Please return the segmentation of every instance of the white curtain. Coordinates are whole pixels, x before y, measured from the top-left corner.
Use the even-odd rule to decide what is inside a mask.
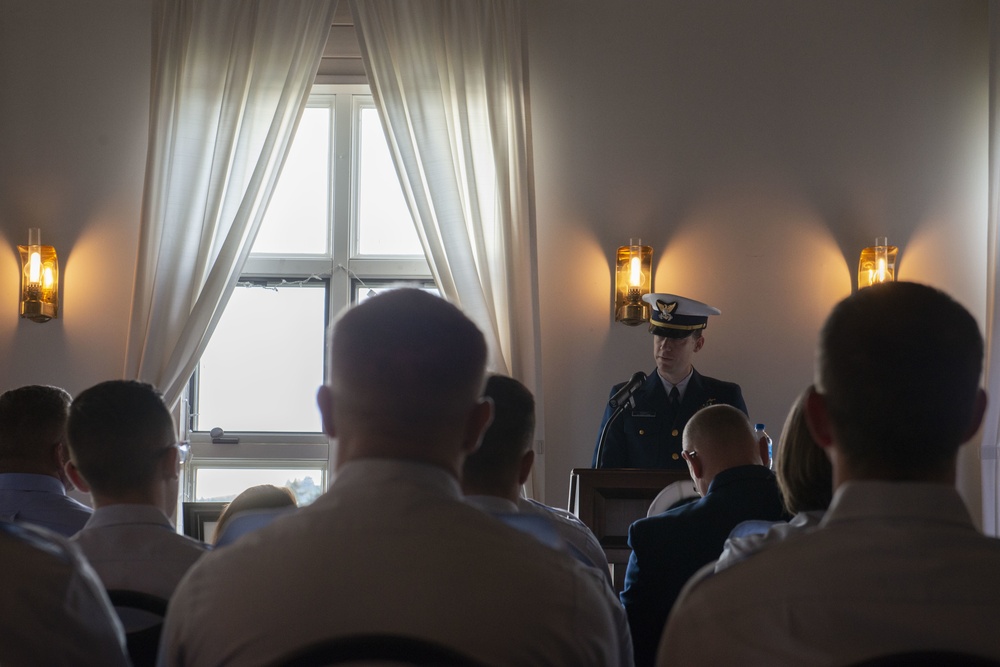
[[[352,0],[352,9],[371,88],[411,212],[437,284],[447,298],[461,307],[482,329],[490,347],[492,370],[516,377],[536,394],[538,433],[543,433],[542,400],[538,362],[539,338],[532,181],[528,123],[524,24],[521,3],[517,0]],[[536,466],[528,494],[542,496],[543,462],[541,440],[536,440]]]
[[[230,296],[253,241],[308,97],[329,32],[337,0],[160,0],[154,5],[150,132],[138,258],[126,352],[125,377],[144,380],[156,386],[171,406],[177,402]]]
[[[1000,440],[1000,302],[1000,247],[1000,141],[1000,33],[1000,1],[991,0],[989,4],[990,39],[989,88],[989,167],[987,333],[986,387],[989,395],[988,409],[983,429],[981,453],[982,463],[983,531],[994,536],[1000,535],[1000,501],[998,447]]]

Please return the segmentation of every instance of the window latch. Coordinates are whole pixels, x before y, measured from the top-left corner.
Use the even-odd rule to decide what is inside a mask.
[[[226,437],[223,429],[219,427],[216,427],[210,430],[210,434],[213,444],[239,444],[239,437]]]

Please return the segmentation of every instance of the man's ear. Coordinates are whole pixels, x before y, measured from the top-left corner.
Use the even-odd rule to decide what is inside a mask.
[[[830,447],[833,441],[833,434],[825,397],[813,387],[808,390],[805,406],[805,412],[806,422],[811,435],[817,444],[824,449]]]
[[[75,484],[69,477],[67,472],[66,465],[70,459],[69,449],[65,442],[60,442],[55,446],[54,450],[56,473],[58,477],[68,492],[75,488]]]
[[[479,447],[483,434],[492,422],[494,406],[491,397],[482,397],[468,414],[463,441],[463,449],[467,454],[471,454]]]
[[[704,347],[705,339],[703,335],[700,335],[696,341],[694,347],[693,351],[696,352],[700,351]]]
[[[981,387],[977,392],[974,403],[974,412],[967,431],[963,436],[962,443],[968,442],[978,432],[985,414],[988,402],[988,398],[986,393]]]
[[[65,463],[64,469],[71,482],[80,491],[84,493],[90,493],[90,488],[86,481],[77,468],[71,460]]]
[[[320,386],[317,392],[317,402],[321,415],[324,432],[331,438],[336,437],[336,430],[333,417],[333,397],[332,392],[329,386],[325,384]]]
[[[50,458],[50,465],[55,469],[61,470],[69,459],[69,454],[68,449],[64,442],[60,442],[52,445],[49,456]]]
[[[160,465],[161,474],[163,479],[178,479],[180,475],[180,452],[176,446],[169,446],[161,458]]]
[[[702,461],[695,451],[694,455],[685,450],[682,450],[681,456],[688,464],[690,473],[694,479],[701,479],[704,473]]]
[[[519,485],[523,485],[527,480],[530,475],[534,460],[535,454],[533,450],[529,449],[523,454],[519,464],[518,483]]]

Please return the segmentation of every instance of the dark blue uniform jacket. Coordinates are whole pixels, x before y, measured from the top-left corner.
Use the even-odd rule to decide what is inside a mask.
[[[654,370],[635,394],[635,408],[626,407],[624,412],[610,426],[602,462],[599,467],[597,457],[600,435],[613,411],[609,405],[604,412],[591,467],[614,468],[685,469],[686,465],[681,456],[681,435],[688,420],[699,409],[715,404],[728,404],[747,414],[747,409],[739,385],[704,376],[693,370],[677,414],[670,414],[668,397],[658,373]],[[611,389],[610,398],[625,383],[620,383]]]
[[[633,550],[627,567],[624,591],[619,595],[627,613],[632,635],[637,667],[653,664],[661,635],[670,610],[686,581],[703,566],[717,559],[731,530],[741,522],[751,520],[777,521],[786,519],[775,476],[768,468],[758,465],[747,465],[728,469],[717,474],[703,498],[655,516],[638,520],[629,528],[629,545]]]

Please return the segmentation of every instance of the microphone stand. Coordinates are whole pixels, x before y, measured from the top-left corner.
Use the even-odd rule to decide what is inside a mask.
[[[599,440],[597,456],[597,460],[595,468],[603,468],[605,447],[610,425],[623,413],[626,407],[635,408],[635,398],[633,394],[628,400],[618,405],[614,410],[602,429]]]

